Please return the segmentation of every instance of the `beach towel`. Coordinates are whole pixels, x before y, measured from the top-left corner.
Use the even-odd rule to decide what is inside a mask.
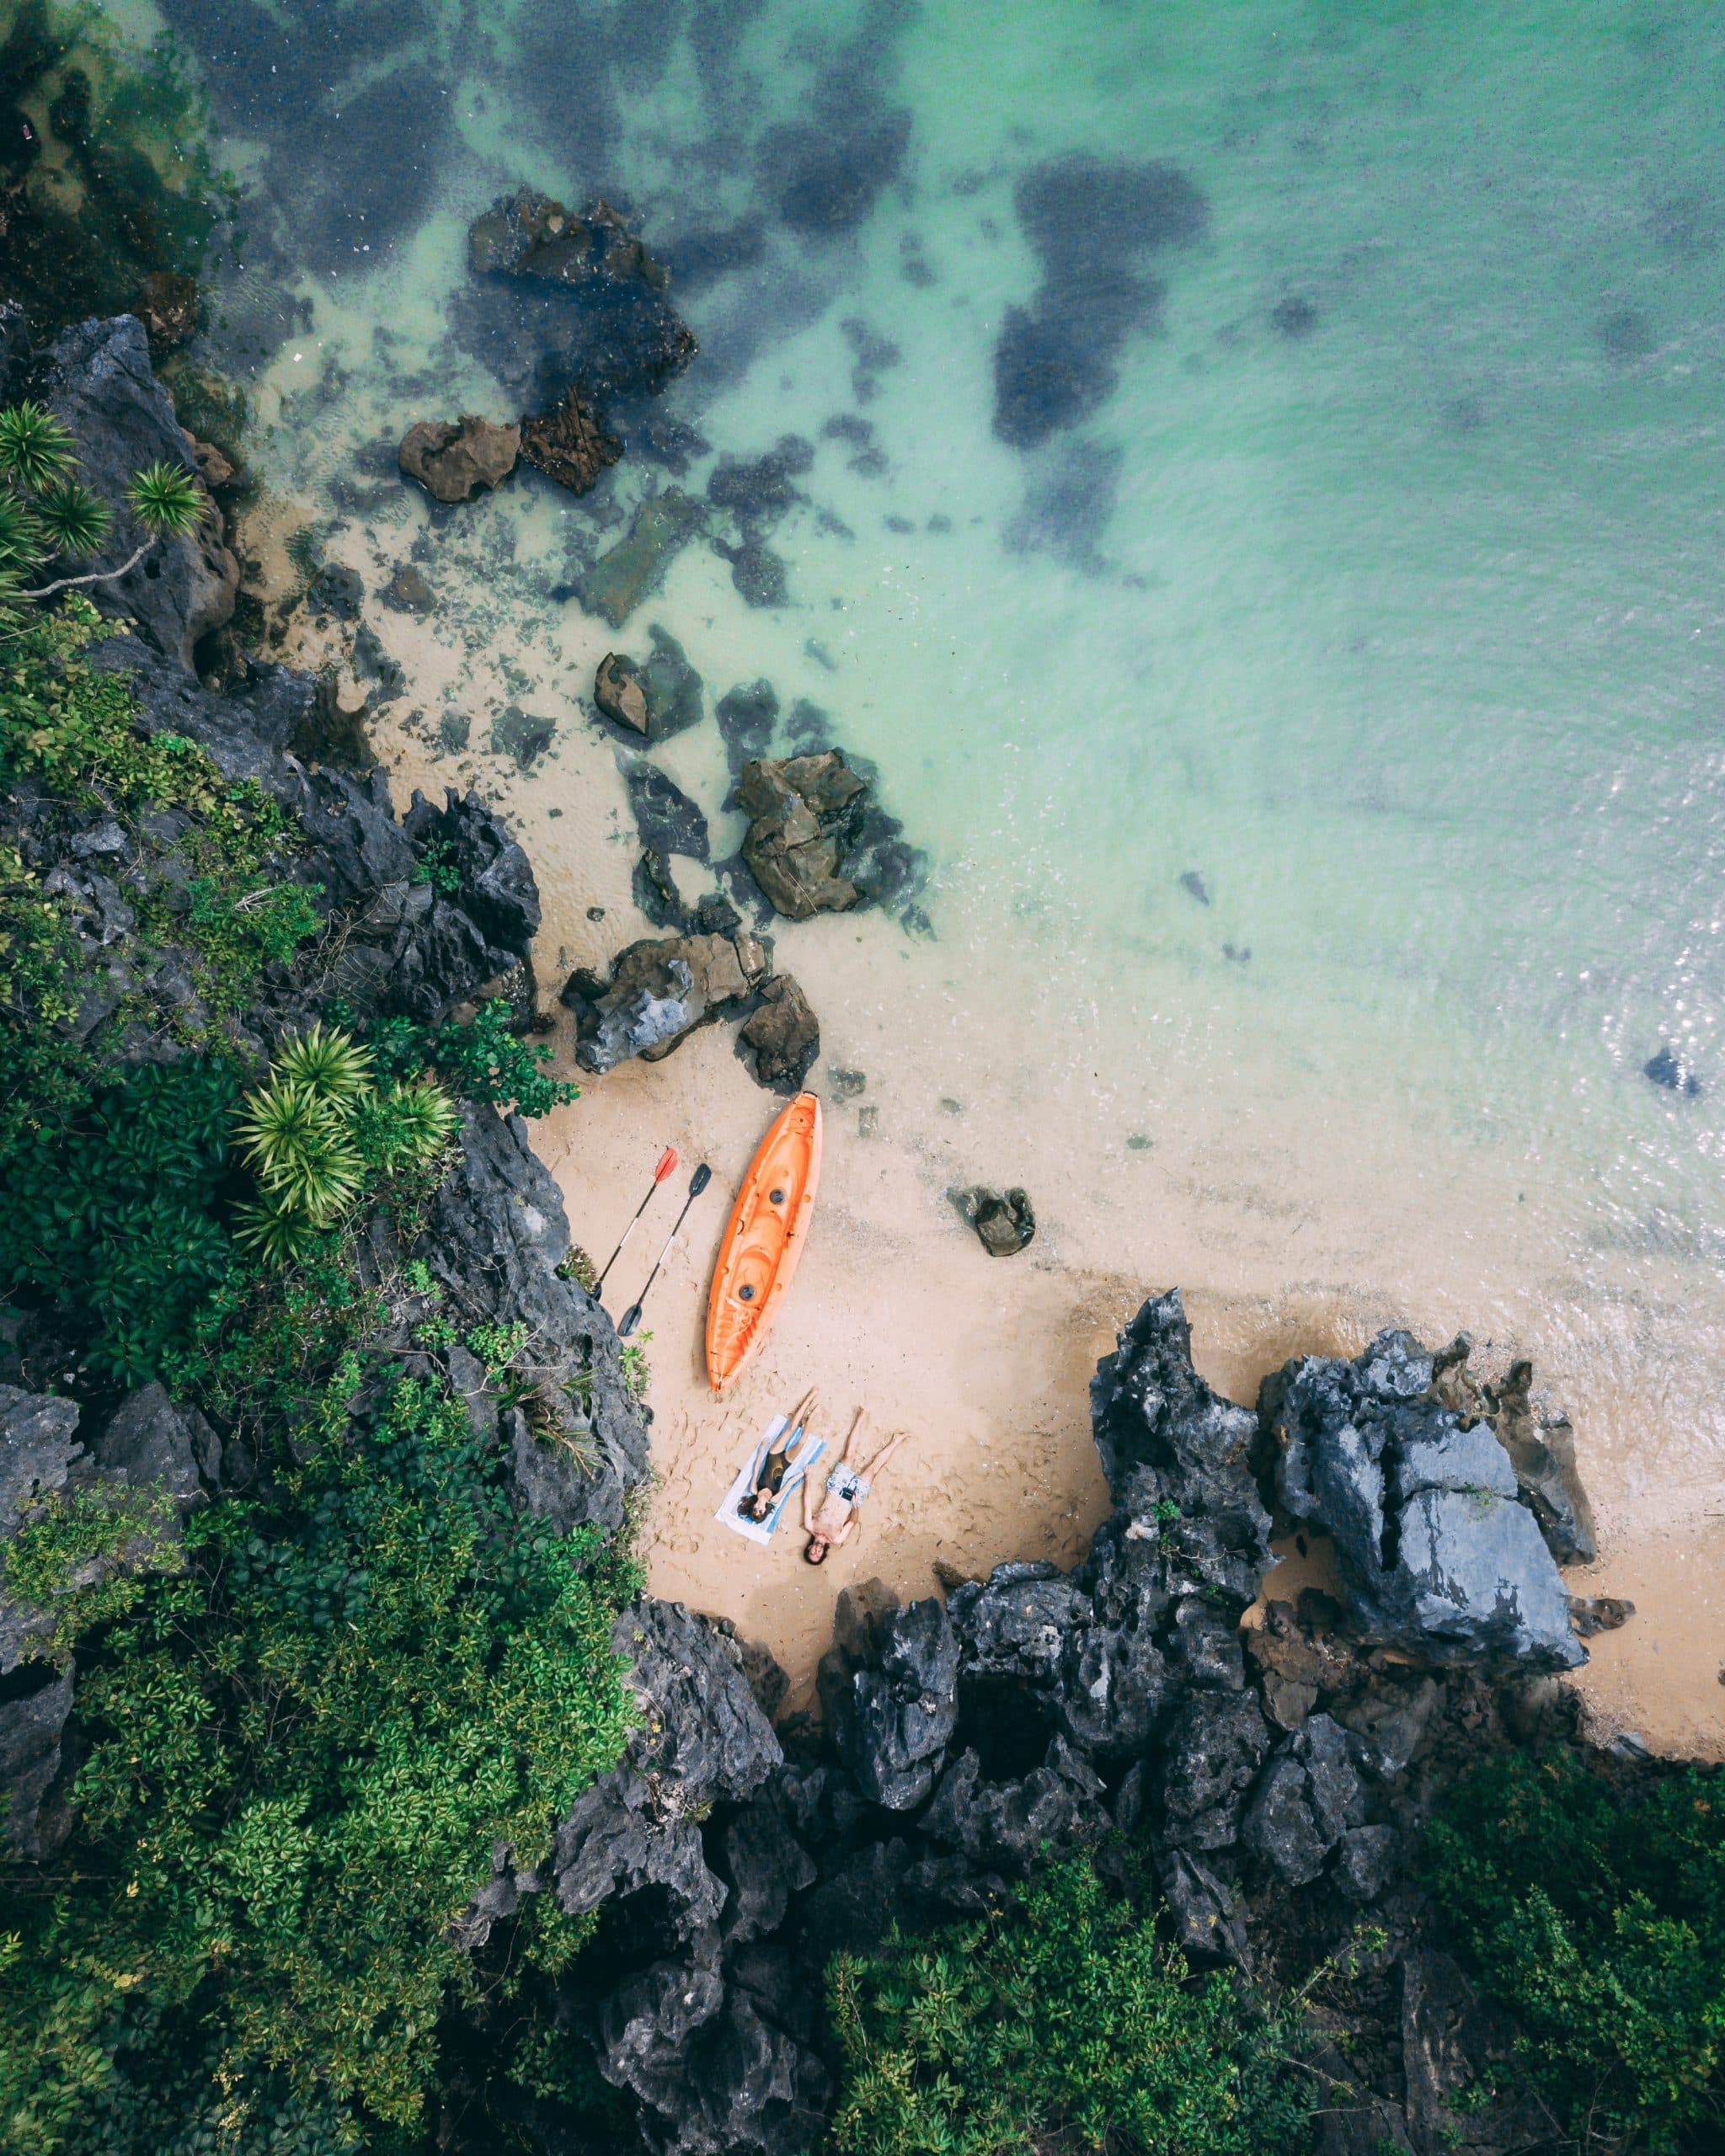
[[[767,1545],[788,1502],[798,1493],[808,1470],[825,1449],[825,1442],[805,1430],[791,1451],[782,1486],[766,1518],[758,1521],[744,1516],[738,1510],[742,1499],[754,1484],[767,1454],[788,1426],[788,1418],[782,1414],[773,1418],[730,1486],[715,1517],[732,1531],[759,1545]]]

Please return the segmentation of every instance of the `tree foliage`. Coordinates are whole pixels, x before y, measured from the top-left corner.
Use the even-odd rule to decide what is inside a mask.
[[[1429,1838],[1431,1886],[1477,1977],[1521,2022],[1525,2062],[1553,2108],[1585,2148],[1638,2136],[1653,2151],[1712,2145],[1725,2116],[1725,1770],[1689,1769],[1633,1796],[1621,1796],[1572,1751],[1537,1757],[1518,1752],[1482,1765],[1450,1788]]]
[[[873,1956],[838,1956],[829,1970],[829,2008],[845,2071],[832,2138],[840,2156],[1042,2156],[1042,2151],[1130,2148],[1149,2156],[1293,2156],[1308,2143],[1313,2082],[1290,2067],[1291,2032],[1252,2006],[1225,1976],[1194,1979],[1183,1957],[1130,1901],[1112,1898],[1087,1857],[1059,1861],[997,1914],[918,1938],[894,1935]]]

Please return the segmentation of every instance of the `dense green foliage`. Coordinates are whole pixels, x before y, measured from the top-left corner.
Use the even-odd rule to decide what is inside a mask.
[[[91,1748],[77,1778],[79,1890],[46,1892],[24,1906],[21,1949],[0,1991],[0,2143],[50,2150],[87,2121],[89,2092],[102,2087],[111,2120],[151,2115],[185,2047],[210,2048],[209,2069],[245,2144],[260,2146],[283,2101],[406,2127],[417,2118],[435,2064],[438,2016],[446,1993],[476,1981],[451,1922],[488,1872],[492,1844],[507,1841],[525,1862],[544,1854],[555,1818],[621,1749],[630,1711],[609,1628],[635,1582],[588,1531],[562,1537],[512,1513],[459,1400],[409,1379],[362,1397],[362,1358],[350,1353],[327,1381],[264,1497],[224,1499],[188,1521],[185,1571],[135,1578],[126,1609],[81,1650],[80,1710]]]
[[[1058,1862],[1000,1913],[919,1938],[893,1937],[873,1957],[836,1956],[829,1973],[829,2008],[846,2069],[833,2138],[841,2156],[1027,2156],[1058,2148],[1132,2148],[1148,2156],[1294,2156],[1308,2143],[1314,2081],[1290,2067],[1293,2031],[1256,2011],[1224,1976],[1194,1980],[1183,1957],[1130,1901],[1112,1899],[1087,1858]]]
[[[1450,1788],[1430,1836],[1431,1885],[1478,1977],[1522,2023],[1526,2063],[1556,2112],[1584,2145],[1637,2132],[1652,2150],[1716,2145],[1725,2105],[1725,1770],[1690,1770],[1625,1800],[1570,1751],[1537,1758],[1518,1753],[1482,1765]]]
[[[496,997],[481,1006],[469,1022],[450,1022],[430,1033],[404,1019],[390,1019],[373,1027],[368,1038],[382,1068],[398,1075],[428,1065],[459,1097],[534,1119],[579,1098],[579,1086],[547,1075],[550,1051],[542,1044],[525,1042],[511,1031],[508,1001]]]

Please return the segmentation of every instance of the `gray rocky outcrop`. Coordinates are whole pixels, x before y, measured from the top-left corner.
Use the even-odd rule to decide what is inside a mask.
[[[6,400],[27,393],[45,402],[73,433],[79,462],[78,476],[113,511],[113,523],[101,547],[74,567],[79,575],[120,568],[149,537],[126,503],[126,490],[141,468],[161,462],[198,476],[196,463],[167,392],[152,372],[146,329],[136,316],[88,319],[67,329],[40,356],[15,358],[0,386]],[[226,543],[222,515],[213,504],[192,533],[157,538],[123,578],[88,586],[88,595],[104,614],[131,622],[143,643],[189,671],[199,641],[232,618],[239,579],[238,564]]]
[[[868,791],[868,782],[847,767],[840,751],[830,750],[823,754],[777,761],[754,760],[745,764],[737,790],[739,806],[752,819],[742,846],[743,857],[774,910],[791,919],[805,921],[818,912],[847,910],[859,904],[863,894],[843,867],[852,810]]]
[[[756,1007],[740,1027],[739,1041],[761,1086],[788,1096],[798,1091],[820,1055],[820,1037],[818,1020],[798,981],[790,974],[775,974],[761,984]]]
[[[930,1794],[957,1722],[958,1645],[944,1607],[932,1598],[905,1607],[877,1580],[841,1592],[836,1609],[834,1646],[821,1663],[819,1680],[822,1703],[839,1754],[866,1800],[897,1812],[916,1808]]]
[[[1573,1668],[1587,1658],[1573,1632],[1563,1583],[1531,1509],[1522,1503],[1515,1469],[1489,1422],[1470,1422],[1435,1397],[1433,1358],[1407,1333],[1384,1331],[1354,1361],[1311,1357],[1291,1362],[1264,1384],[1260,1408],[1273,1449],[1277,1497],[1292,1518],[1321,1526],[1332,1535],[1353,1616],[1369,1637],[1434,1661],[1492,1657],[1554,1668]]]
[[[696,1027],[745,1011],[771,969],[771,947],[739,926],[732,933],[713,932],[638,941],[618,953],[607,975],[578,969],[565,985],[560,998],[577,1016],[576,1060],[597,1075],[635,1055],[654,1062],[670,1054]]]

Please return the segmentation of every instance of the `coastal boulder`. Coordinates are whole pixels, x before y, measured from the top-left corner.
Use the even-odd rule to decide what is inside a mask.
[[[863,1797],[893,1812],[911,1811],[930,1794],[957,1721],[958,1645],[943,1605],[932,1597],[905,1608],[875,1579],[841,1592],[836,1607],[834,1645],[822,1659],[818,1677],[821,1702],[841,1757]]]
[[[676,553],[705,523],[703,506],[675,487],[640,502],[634,512],[627,534],[575,579],[572,592],[586,611],[601,616],[614,629],[620,629],[639,603],[660,587]]]
[[[993,1257],[1012,1256],[1026,1247],[1034,1236],[1036,1225],[1033,1210],[1027,1193],[1018,1187],[1001,1192],[978,1186],[948,1193],[953,1203],[968,1224],[974,1228],[985,1250]]]
[[[818,755],[778,760],[753,760],[745,764],[737,789],[738,805],[752,819],[741,848],[744,859],[771,905],[786,917],[804,921],[821,911],[846,911],[859,904],[863,894],[844,871],[844,857],[853,821],[852,813],[868,791],[868,782],[849,769],[841,753],[835,749]]]
[[[594,700],[601,715],[644,737],[649,735],[650,720],[645,691],[635,664],[626,657],[610,652],[601,660],[595,676]]]
[[[1351,1614],[1366,1637],[1431,1662],[1505,1659],[1561,1670],[1586,1660],[1572,1628],[1562,1581],[1531,1511],[1520,1502],[1514,1467],[1488,1422],[1467,1422],[1434,1396],[1433,1359],[1409,1334],[1385,1331],[1354,1360],[1297,1358],[1265,1382],[1259,1401],[1279,1500],[1291,1518],[1320,1525],[1332,1535]]]
[[[701,933],[637,942],[618,953],[607,977],[585,969],[571,973],[559,999],[576,1015],[576,1059],[582,1067],[599,1075],[636,1055],[654,1062],[670,1054],[694,1028],[741,1010],[770,971],[770,952],[760,939],[740,931],[733,935]]]
[[[91,319],[67,328],[30,371],[30,387],[69,428],[76,439],[80,478],[113,511],[113,523],[103,544],[76,567],[80,576],[116,570],[142,547],[142,556],[123,576],[90,585],[88,594],[103,614],[131,622],[145,643],[190,675],[197,643],[232,619],[239,580],[239,564],[224,542],[222,520],[213,504],[191,532],[150,539],[127,505],[126,493],[137,471],[158,462],[196,475],[195,462],[168,394],[152,372],[146,328],[135,315]]]
[[[791,974],[778,974],[761,983],[756,1007],[740,1027],[738,1040],[751,1061],[755,1076],[761,1086],[788,1096],[798,1091],[820,1054],[820,1035],[818,1021],[800,986]]]
[[[514,471],[521,450],[521,426],[518,424],[499,424],[474,415],[463,415],[457,424],[441,420],[418,422],[409,430],[399,446],[398,461],[402,472],[420,483],[440,503],[452,504],[469,500],[477,491],[494,489]]]

